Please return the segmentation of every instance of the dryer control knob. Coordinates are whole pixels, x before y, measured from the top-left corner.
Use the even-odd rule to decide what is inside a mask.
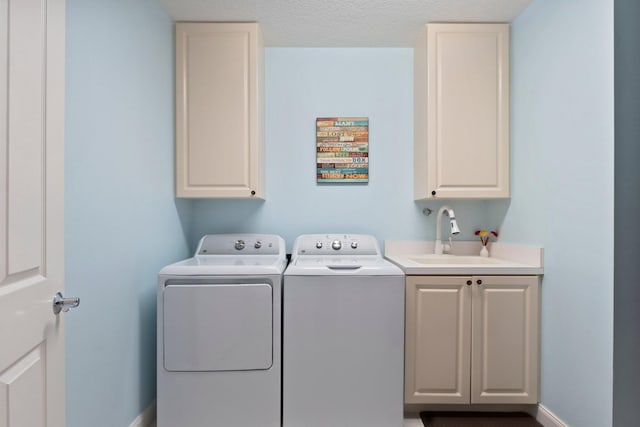
[[[241,250],[245,248],[245,244],[244,240],[238,240],[235,242],[235,246],[234,246],[236,250]]]
[[[335,250],[340,250],[342,246],[342,244],[340,240],[334,240],[332,243],[332,248]]]
[[[316,244],[316,248],[321,249],[323,247],[323,243],[321,241],[317,241]]]
[[[254,246],[254,248],[259,249],[260,249],[262,245],[261,241],[258,240],[258,242],[257,240]]]
[[[357,241],[352,241],[351,244],[351,248],[353,249],[357,249],[358,245]]]

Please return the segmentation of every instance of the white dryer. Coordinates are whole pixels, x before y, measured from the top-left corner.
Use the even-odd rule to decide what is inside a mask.
[[[294,244],[291,262],[285,273],[283,295],[283,427],[401,427],[403,423],[404,302],[404,274],[400,269],[383,258],[376,239],[367,235],[299,235]]]
[[[281,425],[281,297],[282,275],[286,265],[285,243],[281,237],[274,235],[244,234],[206,235],[200,241],[194,257],[165,267],[159,272],[157,303],[157,427],[243,427],[252,426],[277,427]]]

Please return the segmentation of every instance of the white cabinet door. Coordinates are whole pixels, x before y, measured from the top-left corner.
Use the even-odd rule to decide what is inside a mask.
[[[420,36],[414,51],[414,139],[414,199],[447,198],[505,198],[510,196],[509,183],[509,24],[428,24],[424,33]]]
[[[539,279],[535,276],[484,276],[474,278],[473,294],[472,347],[472,383],[471,403],[538,403],[538,359]]]
[[[264,177],[263,128],[264,77],[263,73],[264,49],[260,31],[257,23],[177,23],[176,28],[176,193],[178,197],[215,198],[262,198]]]
[[[52,305],[54,294],[63,290],[63,210],[64,64],[65,0],[0,0],[0,178],[0,427],[65,427],[65,406],[63,317],[54,315]]]
[[[405,372],[405,403],[470,403],[471,306],[470,277],[409,276],[406,280],[406,333]]]

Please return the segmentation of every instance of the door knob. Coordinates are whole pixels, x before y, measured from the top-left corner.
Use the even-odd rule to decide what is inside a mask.
[[[64,298],[61,292],[57,292],[53,300],[53,311],[56,316],[61,312],[67,312],[70,308],[74,308],[79,306],[80,302],[80,298],[76,297],[68,298]]]

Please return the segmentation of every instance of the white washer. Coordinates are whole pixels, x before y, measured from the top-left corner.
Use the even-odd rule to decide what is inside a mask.
[[[398,267],[383,259],[375,237],[364,235],[325,234],[299,236],[295,241],[291,262],[284,275],[283,304],[283,427],[401,427],[403,423],[404,294],[404,274]]]
[[[165,267],[159,272],[157,310],[157,427],[203,427],[207,426],[242,427],[253,426],[276,427],[281,425],[281,296],[282,274],[286,266],[285,243],[281,237],[273,235],[246,234],[206,235],[201,239],[194,257]]]

